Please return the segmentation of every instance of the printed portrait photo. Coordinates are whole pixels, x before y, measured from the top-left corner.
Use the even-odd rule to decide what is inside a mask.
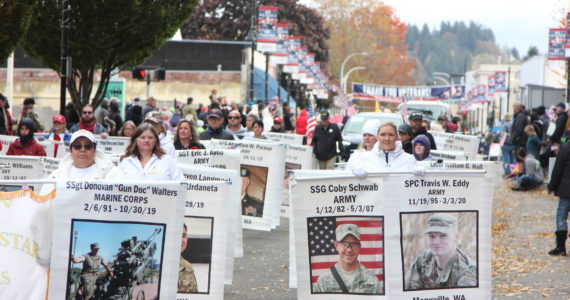
[[[160,292],[160,288],[164,241],[165,224],[133,222],[98,221],[73,219],[70,240],[69,266],[66,299],[156,299]]]
[[[400,213],[401,235],[404,291],[435,289],[468,288],[478,286],[478,211],[432,211],[426,212]]]
[[[344,217],[307,217],[309,260],[310,258],[311,294],[348,294],[381,295],[385,294],[384,267],[384,240],[383,217],[342,216]]]
[[[241,197],[242,211],[242,215],[246,216],[263,217],[264,202],[266,190],[268,171],[268,167],[261,167],[241,164],[240,175],[242,179]]]
[[[213,218],[209,217],[198,217],[186,216],[184,222],[181,247],[181,254],[178,281],[178,293],[182,293],[209,294],[210,278],[212,254]]]

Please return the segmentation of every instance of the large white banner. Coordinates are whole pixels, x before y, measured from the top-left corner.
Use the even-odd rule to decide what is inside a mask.
[[[183,164],[207,166],[213,168],[225,169],[239,171],[240,167],[240,150],[232,149],[207,149],[205,150],[180,150],[176,151],[178,156],[177,161]]]
[[[247,229],[265,230],[269,230],[279,225],[280,208],[282,203],[285,166],[285,145],[264,142],[240,141],[212,140],[210,145],[216,149],[234,148],[240,150],[241,158],[241,163],[240,174],[242,178],[241,203],[242,205],[243,227]]]
[[[302,145],[303,143],[303,135],[295,134],[280,133],[272,132],[264,132],[263,134],[270,140],[272,141],[290,145]]]
[[[432,171],[423,176],[395,175],[385,178],[384,185],[392,187],[386,191],[386,236],[386,269],[390,271],[387,277],[388,295],[390,299],[491,299],[491,206],[493,195],[493,183],[483,172],[457,171]]]
[[[497,162],[489,161],[433,161],[422,161],[418,163],[428,170],[466,170],[485,171],[488,176],[495,176],[495,169],[497,165]]]
[[[97,135],[96,137],[97,149],[103,152],[108,153],[117,153],[123,155],[126,151],[126,149],[130,142],[130,137],[109,137],[104,139]]]
[[[51,207],[53,203],[54,193],[41,196],[28,189],[23,191],[21,182],[1,182],[0,187],[0,239],[0,299],[13,299],[42,300],[46,299],[51,242]]]
[[[294,220],[294,240],[295,246],[298,295],[299,299],[367,299],[372,295],[377,299],[386,299],[384,244],[384,197],[380,197],[385,193],[382,177],[370,176],[364,179],[356,179],[348,172],[341,172],[339,176],[332,172],[328,172],[328,177],[319,177],[309,176],[304,178],[296,175],[291,191]]]
[[[181,258],[178,281],[178,294],[176,299],[223,299],[224,283],[224,274],[226,266],[226,252],[228,233],[228,211],[224,209],[227,205],[226,200],[231,194],[231,183],[222,181],[186,181],[183,185],[188,191],[185,206],[184,220],[186,236],[186,240],[183,240],[180,254]],[[233,260],[233,248],[231,257]],[[232,272],[232,268],[227,271]]]
[[[157,182],[143,181],[139,182],[83,181],[58,181],[54,211],[54,228],[49,295],[49,299],[74,299],[78,293],[86,296],[95,295],[104,299],[120,298],[133,299],[176,299],[185,200],[187,191],[179,182]]]
[[[243,229],[242,225],[239,193],[241,188],[241,178],[237,171],[212,168],[196,165],[179,164],[182,174],[187,180],[194,181],[218,181],[225,182],[230,184],[229,195],[215,194],[219,196],[223,196],[222,200],[223,204],[223,217],[227,219],[227,230],[226,265],[226,269],[224,281],[225,284],[231,285],[233,281],[233,275],[234,257],[243,257]]]
[[[468,158],[465,152],[456,151],[436,150],[430,150],[430,155],[435,159],[446,161],[452,160],[453,161],[463,161],[468,160]],[[475,157],[471,158],[475,160]]]
[[[43,165],[40,160],[42,159],[41,157],[23,156],[0,156],[0,180],[24,180],[39,179],[44,177]]]
[[[468,160],[472,160],[476,157],[478,150],[480,139],[478,136],[465,135],[459,134],[454,134],[437,131],[430,131],[434,138],[438,150],[459,151],[464,152],[468,159]]]
[[[312,147],[308,146],[298,145],[291,145],[287,144],[286,147],[285,170],[284,178],[283,195],[283,201],[281,207],[281,211],[280,215],[283,217],[290,217],[291,213],[289,201],[289,178],[293,170],[308,170],[317,168],[317,161],[312,152]]]

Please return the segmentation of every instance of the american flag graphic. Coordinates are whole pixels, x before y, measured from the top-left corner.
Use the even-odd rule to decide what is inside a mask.
[[[375,274],[382,285],[384,281],[383,270],[384,272],[383,253],[383,217],[313,217],[307,218],[308,226],[308,233],[309,253],[311,269],[311,282],[316,283],[319,276],[325,274],[329,268],[338,262],[339,256],[333,244],[336,238],[335,233],[336,227],[345,224],[353,224],[359,226],[361,233],[361,247],[359,257],[359,262]]]
[[[312,105],[308,105],[308,114],[306,137],[307,145],[312,145],[312,138],[316,125],[317,125],[316,116],[312,107]]]

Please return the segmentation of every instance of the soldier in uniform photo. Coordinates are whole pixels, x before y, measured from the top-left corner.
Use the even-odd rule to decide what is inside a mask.
[[[194,271],[192,264],[185,259],[182,254],[187,248],[187,227],[185,223],[183,227],[181,250],[181,254],[179,268],[178,285],[178,293],[198,293],[197,283]]]
[[[477,268],[473,260],[457,248],[458,240],[458,221],[456,217],[450,214],[444,213],[435,213],[427,220],[427,230],[425,231],[429,248],[417,256],[411,267],[407,272],[405,277],[404,290],[430,289],[445,288],[472,287],[477,286]]]
[[[86,300],[90,300],[94,299],[94,293],[95,295],[97,281],[101,281],[106,276],[113,277],[113,273],[108,265],[104,262],[104,258],[98,254],[100,248],[98,243],[92,243],[90,247],[92,251],[76,259],[73,255],[70,258],[71,262],[76,263],[83,263],[83,267],[79,276],[80,284],[83,288],[83,293],[81,299]],[[99,272],[100,266],[103,266],[106,270],[106,272]]]
[[[333,266],[323,275],[319,277],[313,288],[313,293],[343,293],[378,294],[382,294],[382,286],[375,274],[362,265],[358,260],[361,248],[360,237],[360,228],[353,224],[342,224],[336,228],[336,240],[333,244],[339,255],[339,261]]]
[[[264,204],[262,200],[258,200],[246,193],[251,182],[249,169],[245,168],[241,168],[240,174],[242,178],[242,187],[241,191],[242,207],[242,215],[261,217],[263,216],[263,204]]]

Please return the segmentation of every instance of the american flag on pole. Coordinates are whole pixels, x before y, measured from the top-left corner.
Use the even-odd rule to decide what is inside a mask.
[[[307,218],[309,251],[311,274],[311,280],[312,284],[317,283],[318,277],[326,273],[331,266],[338,262],[339,257],[333,243],[336,239],[335,231],[337,227],[343,224],[353,224],[359,226],[361,233],[361,247],[358,261],[376,275],[382,286],[384,282],[383,243],[383,217],[311,217]]]
[[[312,105],[308,105],[308,114],[306,137],[307,145],[312,145],[312,138],[316,125],[317,125],[316,116],[313,109]]]

